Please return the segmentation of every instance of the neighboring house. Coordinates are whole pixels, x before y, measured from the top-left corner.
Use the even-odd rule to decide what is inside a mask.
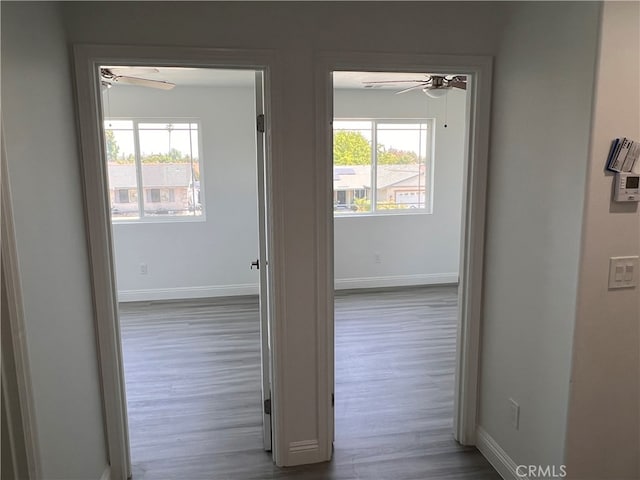
[[[183,212],[193,211],[194,207],[200,208],[200,187],[198,181],[193,182],[191,165],[187,163],[142,164],[143,205],[145,213],[152,214],[179,214]],[[110,197],[112,211],[122,216],[137,215],[139,210],[138,199],[138,187],[136,179],[136,164],[125,164],[109,163]]]
[[[397,165],[377,165],[377,201],[379,205],[383,203],[392,204],[399,208],[425,208],[427,175],[424,165],[404,164]],[[334,166],[334,209],[345,209],[358,210],[357,199],[371,199],[372,177],[370,165],[356,165],[352,166]]]

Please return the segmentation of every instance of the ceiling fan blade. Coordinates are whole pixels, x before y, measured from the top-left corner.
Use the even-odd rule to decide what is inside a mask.
[[[448,84],[449,87],[453,87],[461,89],[466,90],[467,86],[466,82],[460,81],[452,81],[448,82]]]
[[[124,76],[117,76],[112,80],[116,83],[132,85],[147,87],[165,90],[170,90],[174,88],[176,84],[168,82],[156,80],[152,80],[134,77]]]
[[[365,84],[386,84],[407,83],[425,83],[429,81],[429,79],[421,79],[419,80],[400,80],[378,81],[370,81],[362,82]]]
[[[401,90],[395,93],[397,94],[401,94],[414,90],[419,89],[423,89],[428,86],[427,85],[423,83],[423,84],[418,85]]]
[[[112,73],[117,76],[129,76],[134,75],[155,74],[159,73],[159,69],[152,67],[145,67],[128,66],[124,67],[111,67],[107,69]]]

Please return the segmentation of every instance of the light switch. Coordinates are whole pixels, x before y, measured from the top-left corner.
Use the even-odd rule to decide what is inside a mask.
[[[639,256],[629,256],[627,257],[610,257],[609,286],[610,289],[625,288],[632,288],[638,285]]]

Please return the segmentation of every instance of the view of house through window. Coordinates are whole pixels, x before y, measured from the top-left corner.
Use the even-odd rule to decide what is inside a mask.
[[[432,121],[427,119],[413,120],[393,120],[377,119],[357,120],[335,119],[333,124],[334,198],[334,214],[364,214],[378,212],[390,213],[395,212],[430,211],[430,194],[432,150]]]
[[[197,122],[184,120],[140,121],[133,119],[107,119],[104,123],[112,220],[139,220],[144,218],[201,216],[203,212],[203,201],[198,142],[199,127]]]

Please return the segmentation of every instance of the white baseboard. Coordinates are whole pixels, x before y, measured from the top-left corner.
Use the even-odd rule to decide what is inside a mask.
[[[250,295],[257,295],[259,291],[259,284],[234,284],[230,285],[221,285],[186,287],[127,290],[118,291],[118,302],[151,301],[220,297]],[[458,273],[444,273],[442,274],[423,274],[370,277],[335,279],[335,286],[336,290],[352,289],[379,288],[401,286],[448,284],[458,284]]]
[[[148,301],[167,300],[203,298],[249,295],[258,295],[259,284],[237,284],[235,285],[203,286],[153,289],[125,290],[118,292],[118,302]]]
[[[111,473],[110,466],[107,466],[102,475],[100,478],[100,480],[111,480]]]
[[[290,442],[289,446],[287,466],[293,466],[319,462],[325,460],[319,458],[319,444],[318,439],[314,439],[310,440],[306,440],[293,442]]]
[[[424,285],[447,284],[458,284],[458,272],[452,273],[430,274],[401,275],[373,277],[351,278],[335,279],[335,290],[369,288],[377,288],[401,286]]]
[[[518,475],[516,471],[517,465],[492,437],[482,428],[478,426],[476,433],[476,447],[491,464],[501,476],[504,480],[529,480],[527,476]]]

